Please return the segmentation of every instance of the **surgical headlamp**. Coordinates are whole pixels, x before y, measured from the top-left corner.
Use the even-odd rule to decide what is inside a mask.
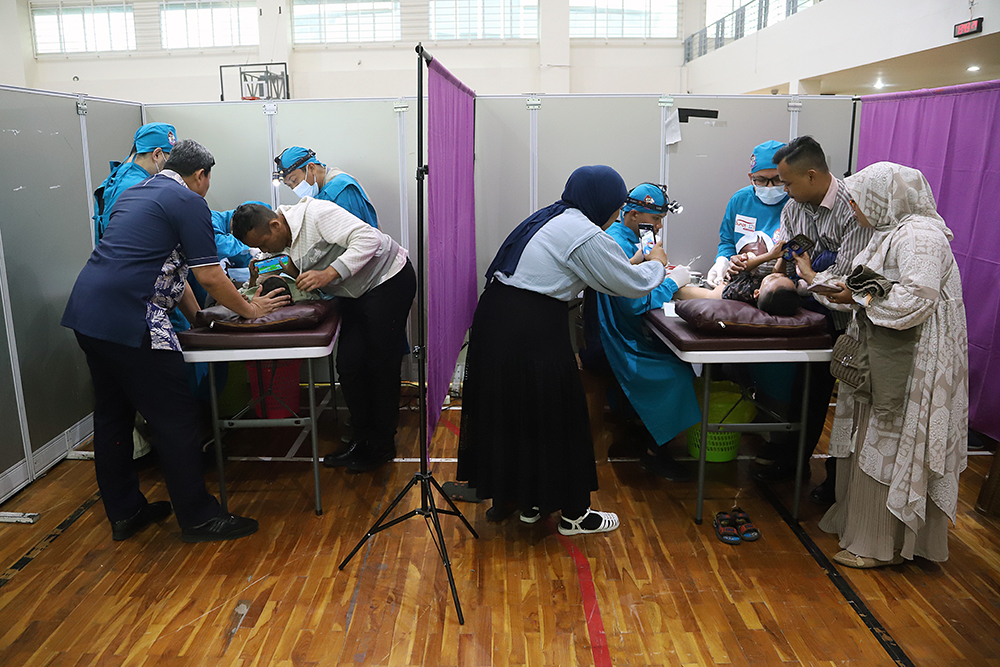
[[[315,157],[316,153],[312,150],[307,150],[306,154],[287,168],[282,166],[281,155],[273,159],[278,168],[272,174],[272,182],[275,187],[279,186],[287,175],[291,172],[302,167],[310,160]]]
[[[643,183],[639,185],[648,185],[660,190],[663,195],[664,201],[664,205],[658,205],[652,198],[647,196],[645,199],[637,199],[630,196],[626,197],[625,203],[653,211],[660,214],[680,214],[683,210],[683,206],[676,201],[669,198],[666,185],[651,183]]]

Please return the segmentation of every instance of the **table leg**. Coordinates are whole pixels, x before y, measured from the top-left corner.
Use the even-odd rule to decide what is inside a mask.
[[[225,478],[224,459],[221,438],[220,424],[218,410],[218,399],[214,371],[214,362],[208,362],[208,372],[210,387],[210,399],[212,418],[213,435],[216,453],[216,460],[221,506],[224,513],[228,512],[228,504],[225,483]]]
[[[800,414],[800,425],[798,449],[797,456],[795,494],[793,502],[793,507],[792,516],[797,522],[799,515],[799,508],[802,486],[804,460],[807,432],[807,418],[809,402],[809,394],[811,367],[812,363],[805,363],[804,386]]]
[[[711,364],[705,363],[703,367],[703,377],[704,384],[702,405],[701,436],[698,467],[698,481],[697,504],[695,523],[701,526],[703,519],[703,507],[705,487],[706,460],[707,454],[708,423],[711,375]]]
[[[314,490],[317,515],[322,515],[322,509],[320,483],[320,472],[318,442],[318,416],[316,412],[314,367],[313,366],[313,358],[307,359],[308,379],[308,396],[313,464],[314,472]]]

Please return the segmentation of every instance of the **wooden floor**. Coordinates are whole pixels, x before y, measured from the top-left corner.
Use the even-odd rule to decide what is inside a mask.
[[[443,517],[444,534],[467,622],[459,626],[441,559],[424,520],[415,517],[372,538],[343,572],[338,564],[418,468],[416,463],[396,463],[373,474],[349,475],[339,470],[322,470],[324,516],[314,515],[311,471],[308,463],[230,462],[228,469],[231,510],[259,518],[262,530],[248,538],[228,543],[184,544],[172,517],[124,542],[113,542],[100,500],[62,531],[59,526],[96,496],[92,461],[64,461],[0,509],[42,513],[37,525],[0,525],[0,579],[0,666],[389,665],[897,665],[774,508],[749,480],[748,461],[711,465],[705,525],[693,524],[695,484],[671,484],[649,476],[632,461],[601,465],[594,505],[621,514],[622,529],[607,535],[561,538],[550,523],[486,522],[486,504],[461,506],[481,536],[475,541],[454,517]],[[979,517],[971,508],[993,456],[974,456],[962,478],[958,527],[951,532],[951,559],[941,565],[920,561],[876,571],[841,570],[883,628],[915,665],[1000,665],[1000,522]],[[747,510],[764,535],[759,542],[730,546],[716,540],[709,517],[737,503]],[[283,454],[296,434],[284,429],[229,436],[230,454]],[[432,446],[432,457],[455,457],[459,411],[447,411]],[[816,529],[822,510],[804,502],[801,526],[828,557],[838,550],[836,539]],[[400,457],[416,457],[415,413],[408,410],[400,440]],[[329,411],[321,420],[322,452],[334,448],[340,429]],[[155,468],[143,472],[144,490],[151,501],[168,498]],[[443,482],[454,474],[454,463],[434,464],[435,477]],[[789,507],[790,484],[774,488]],[[813,479],[822,479],[822,461],[813,460]],[[408,509],[420,501],[414,492],[404,501]]]

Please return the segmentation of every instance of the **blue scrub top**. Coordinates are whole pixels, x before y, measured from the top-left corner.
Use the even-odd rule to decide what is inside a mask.
[[[315,198],[333,202],[377,229],[378,228],[377,213],[358,181],[346,173],[341,173],[324,185]]]
[[[779,203],[771,205],[765,204],[757,197],[753,186],[749,185],[737,191],[731,198],[727,206],[724,218],[720,226],[718,250],[716,257],[724,257],[728,259],[736,254],[736,241],[747,232],[761,231],[773,238],[780,224],[781,211],[788,200],[787,194]]]
[[[251,260],[251,252],[250,248],[235,238],[230,232],[232,219],[235,209],[226,211],[211,211],[212,224],[214,229],[218,257],[220,261],[226,259],[230,261],[231,265],[240,268],[248,267]]]
[[[611,368],[633,407],[659,446],[667,443],[682,431],[700,421],[701,415],[693,387],[693,373],[690,365],[679,359],[644,327],[642,317],[645,312],[659,308],[671,299],[678,288],[675,282],[668,278],[648,295],[635,299],[597,293],[601,339]],[[639,236],[618,220],[606,231],[619,245],[628,258],[634,255],[639,243]]]
[[[99,201],[95,195],[95,244],[100,241],[109,223],[111,211],[121,194],[129,188],[145,180],[151,176],[143,167],[133,161],[124,163],[110,162],[111,172],[99,187],[103,189],[103,209],[99,211]]]

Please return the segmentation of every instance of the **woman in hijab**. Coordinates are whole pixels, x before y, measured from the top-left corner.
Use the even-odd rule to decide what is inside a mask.
[[[590,510],[590,493],[599,488],[585,397],[570,340],[567,303],[588,286],[605,293],[635,298],[649,293],[665,279],[666,255],[658,245],[644,258],[640,251],[631,261],[602,229],[613,223],[628,193],[620,174],[607,166],[589,166],[576,169],[568,180],[560,200],[528,217],[505,240],[486,274],[487,285],[474,315],[467,357],[457,478],[469,481],[480,499],[493,498],[490,520],[501,520],[519,508],[523,522],[532,524],[544,515],[561,509],[560,533],[567,535],[613,531],[619,524],[616,514]]]
[[[841,549],[833,561],[849,567],[869,568],[900,563],[916,556],[939,562],[947,560],[948,521],[956,519],[959,475],[967,465],[968,367],[966,319],[959,273],[949,242],[954,237],[937,211],[931,190],[920,170],[880,161],[845,180],[858,223],[876,229],[869,245],[853,260],[852,273],[840,291],[824,298],[855,313],[849,332],[861,342],[860,358],[868,360],[866,376],[855,389],[841,381],[829,452],[838,459],[836,502],[819,523],[822,530],[840,535]],[[818,273],[811,282],[831,284],[837,277]]]

